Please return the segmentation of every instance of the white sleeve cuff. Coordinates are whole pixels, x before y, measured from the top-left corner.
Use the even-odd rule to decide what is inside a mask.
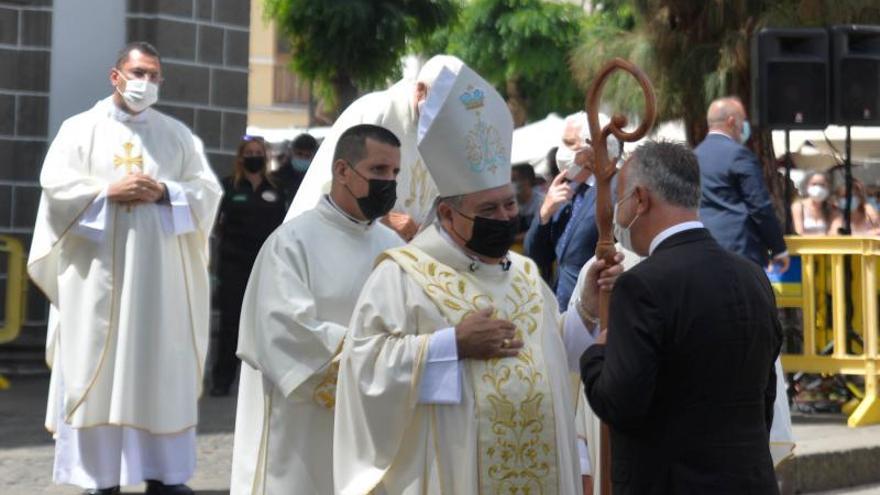
[[[71,232],[76,235],[90,240],[97,243],[102,242],[105,236],[107,219],[108,217],[107,211],[108,205],[107,196],[108,188],[105,187],[96,197],[80,217],[79,221],[73,228]]]
[[[577,446],[580,463],[580,472],[582,476],[592,476],[592,468],[589,456],[587,445],[585,440],[581,438],[577,438]]]
[[[787,256],[789,256],[789,252],[786,250],[784,251],[773,255],[773,260],[778,260]]]
[[[594,344],[596,339],[595,328],[591,329],[586,326],[574,307],[570,307],[568,311],[564,314],[563,333],[563,341],[566,351],[569,369],[575,372],[579,371],[580,361],[580,357],[588,348]]]
[[[169,203],[166,205],[159,205],[160,217],[163,229],[167,235],[181,235],[194,231],[195,229],[189,204],[183,189],[177,182],[171,181],[161,181],[167,187]]]
[[[429,337],[427,353],[427,358],[420,385],[419,404],[459,404],[461,400],[461,364],[458,358],[454,326],[436,331]]]

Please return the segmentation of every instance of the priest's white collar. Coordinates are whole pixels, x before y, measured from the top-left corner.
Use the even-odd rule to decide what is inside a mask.
[[[131,114],[118,107],[113,100],[113,96],[112,95],[101,101],[107,111],[108,116],[119,122],[126,123],[130,122],[135,123],[139,123],[146,122],[148,113],[150,109],[146,109],[138,114]]]
[[[324,201],[336,212],[343,217],[349,221],[354,224],[365,229],[369,228],[375,221],[369,221],[357,219],[346,212],[333,201],[332,197],[328,194],[324,194]]]
[[[649,255],[653,254],[654,250],[664,241],[670,237],[676,234],[689,230],[704,228],[703,222],[698,221],[687,221],[672,226],[662,231],[651,241],[649,249]]]

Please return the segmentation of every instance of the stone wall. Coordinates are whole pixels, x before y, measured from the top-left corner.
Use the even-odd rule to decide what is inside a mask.
[[[117,22],[124,24],[127,41],[144,40],[155,45],[162,56],[165,81],[156,108],[183,121],[203,140],[210,163],[218,176],[228,175],[239,139],[246,131],[250,0],[128,0]],[[0,234],[15,235],[29,248],[40,192],[38,176],[51,136],[49,116],[52,44],[53,0],[0,0]],[[27,321],[18,341],[0,348],[0,362],[6,363],[22,354],[38,354],[45,341],[47,302],[32,285],[28,293]],[[0,255],[0,320],[5,294],[5,258]],[[98,22],[84,9],[82,22]],[[89,48],[86,43],[82,48],[89,57]],[[107,82],[106,95],[112,90]]]
[[[238,142],[245,132],[247,121],[247,99],[250,2],[238,0],[128,0],[127,37],[129,41],[143,40],[154,44],[162,55],[164,79],[157,108],[176,117],[191,127],[204,143],[211,163],[218,175],[223,176],[229,173]]]
[[[52,5],[51,0],[33,0],[29,1],[0,1],[0,234],[12,235],[20,239],[28,249],[40,194],[38,178],[42,162],[48,146],[48,130]],[[45,334],[41,332],[46,316],[46,303],[38,291],[31,286],[29,293],[28,322],[22,332],[22,336],[32,336],[34,326],[38,329],[34,338],[27,338],[27,342],[40,342]],[[5,296],[5,275],[0,280],[0,314]],[[4,258],[2,265],[4,272],[6,263]]]

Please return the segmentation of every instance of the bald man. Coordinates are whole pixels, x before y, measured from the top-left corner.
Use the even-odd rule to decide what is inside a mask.
[[[781,227],[776,217],[757,157],[744,145],[750,137],[750,126],[742,103],[737,97],[724,97],[712,102],[707,113],[709,132],[705,140],[694,150],[700,165],[702,195],[700,209],[700,219],[715,238],[723,247],[747,258],[763,267],[775,264],[782,273],[788,269],[789,259]]]

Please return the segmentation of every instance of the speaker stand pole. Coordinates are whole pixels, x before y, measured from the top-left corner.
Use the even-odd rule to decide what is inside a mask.
[[[791,205],[789,203],[789,199],[791,196],[791,174],[792,162],[790,150],[790,129],[786,128],[785,131],[785,179],[783,191],[783,197],[782,202],[785,207],[785,233],[790,234],[794,232],[793,226],[792,211]],[[771,131],[771,141],[772,139],[772,129]]]
[[[848,124],[846,127],[845,150],[844,175],[845,179],[845,195],[844,222],[844,226],[842,234],[847,235],[852,235],[851,220],[851,210],[853,187],[853,183],[851,157],[851,128]]]

